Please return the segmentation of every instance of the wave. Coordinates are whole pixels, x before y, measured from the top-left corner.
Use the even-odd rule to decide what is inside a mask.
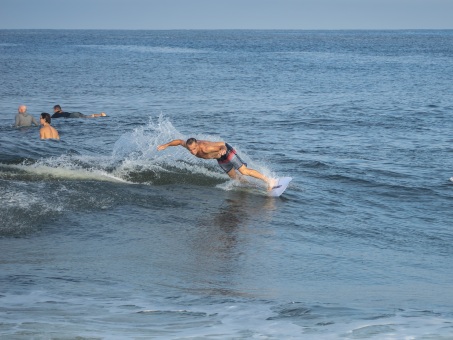
[[[20,236],[46,227],[47,221],[68,211],[75,212],[105,209],[125,201],[135,202],[136,191],[130,185],[143,185],[152,186],[157,189],[149,192],[161,192],[155,187],[169,185],[177,186],[184,185],[215,188],[223,191],[242,190],[263,192],[264,183],[256,179],[248,179],[247,183],[231,181],[214,160],[205,160],[194,157],[183,147],[174,147],[161,151],[157,151],[157,146],[173,139],[188,139],[177,130],[167,118],[161,116],[156,120],[150,119],[149,123],[122,134],[115,142],[110,153],[105,154],[105,149],[93,154],[93,149],[73,151],[71,143],[55,143],[51,145],[43,143],[33,146],[33,139],[24,146],[27,151],[15,156],[0,158],[0,221],[0,236],[12,237]],[[238,150],[243,158],[256,169],[268,176],[272,175],[270,170],[261,164],[253,164],[246,153]],[[19,149],[10,141],[2,155],[14,154]],[[197,139],[221,140],[220,136],[204,135],[194,135]],[[154,195],[149,197],[144,193],[147,201],[154,199]]]
[[[104,181],[131,184],[144,184],[155,185],[188,183],[198,185],[217,185],[228,180],[228,176],[219,168],[216,161],[199,159],[191,155],[184,147],[172,147],[162,151],[157,151],[157,146],[174,139],[186,139],[191,136],[198,139],[217,140],[222,140],[219,136],[211,135],[205,135],[185,136],[175,128],[168,118],[161,115],[156,120],[150,119],[147,125],[137,127],[130,131],[123,133],[115,142],[110,155],[90,155],[72,152],[61,149],[64,145],[60,143],[58,151],[66,153],[37,159],[23,158],[18,165],[16,158],[12,164],[6,160],[0,163],[0,179],[32,181],[47,180]],[[254,168],[268,176],[274,176],[268,168],[260,164],[253,164],[246,153],[241,151],[237,148],[242,158]],[[45,152],[45,147],[37,154],[28,154],[34,157]],[[252,183],[260,183],[260,181],[252,179]]]
[[[49,179],[54,178],[58,179],[77,180],[113,181],[114,182],[127,182],[127,181],[117,177],[112,174],[100,169],[89,168],[87,169],[81,168],[72,160],[67,157],[69,156],[62,156],[55,159],[48,159],[34,163],[24,162],[23,164],[17,165],[0,164],[0,178],[7,179],[36,180],[48,178]]]
[[[58,191],[51,192],[49,191],[43,192],[39,185],[35,185],[28,183],[25,185],[17,183],[0,180],[0,186],[2,194],[1,198],[0,217],[0,237],[7,236],[16,237],[27,234],[39,228],[39,225],[59,213],[64,209],[62,204],[58,203],[49,204],[52,200],[52,196],[58,194]]]
[[[0,47],[13,47],[20,46],[23,44],[9,43],[0,43]]]
[[[79,47],[84,48],[94,48],[106,50],[120,50],[128,52],[148,53],[167,54],[173,53],[174,54],[184,54],[191,53],[189,54],[198,53],[205,53],[205,51],[197,49],[188,48],[184,48],[164,46],[152,46],[130,45],[78,45]]]

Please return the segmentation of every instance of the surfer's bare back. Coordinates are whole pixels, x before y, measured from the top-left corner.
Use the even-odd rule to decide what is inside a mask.
[[[194,138],[190,138],[186,141],[180,139],[176,139],[164,144],[158,146],[157,148],[160,152],[170,146],[184,146],[193,155],[199,158],[206,159],[216,159],[220,167],[233,179],[238,179],[236,170],[243,175],[253,177],[261,180],[266,183],[268,190],[271,190],[275,184],[275,180],[265,176],[256,170],[248,168],[246,164],[242,160],[237,153],[236,150],[227,143],[223,142],[216,142],[200,140],[200,141]]]

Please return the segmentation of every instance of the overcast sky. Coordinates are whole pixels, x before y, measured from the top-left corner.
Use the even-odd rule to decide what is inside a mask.
[[[0,0],[0,29],[41,28],[70,29],[453,29],[453,0]]]

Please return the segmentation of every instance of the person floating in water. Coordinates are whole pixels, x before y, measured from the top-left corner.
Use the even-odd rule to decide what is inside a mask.
[[[268,190],[272,190],[277,181],[274,179],[269,178],[254,169],[247,168],[247,166],[238,155],[235,149],[225,142],[199,141],[194,138],[190,138],[186,141],[177,138],[165,144],[159,145],[157,148],[159,152],[170,146],[184,146],[193,155],[199,158],[206,159],[216,159],[220,167],[233,179],[238,179],[236,170],[243,175],[253,177],[261,180],[266,183]]]
[[[102,112],[98,114],[85,115],[81,113],[77,112],[66,112],[62,111],[62,109],[60,105],[56,105],[53,107],[54,113],[51,117],[52,118],[89,118],[104,117],[107,115],[103,112]]]
[[[38,124],[35,118],[27,113],[27,106],[25,105],[20,105],[18,108],[18,113],[15,118],[15,127],[27,127],[32,125],[33,124],[38,127]]]
[[[51,123],[51,117],[49,113],[42,113],[40,118],[40,122],[42,126],[40,130],[40,138],[43,139],[60,139],[59,135],[57,130],[50,125]]]

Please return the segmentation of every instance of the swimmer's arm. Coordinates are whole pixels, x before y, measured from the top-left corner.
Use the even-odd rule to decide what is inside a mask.
[[[33,116],[32,119],[32,123],[36,126],[38,126],[38,124],[35,118]]]
[[[181,146],[185,147],[185,141],[180,139],[175,139],[165,144],[159,145],[158,144],[157,150],[160,151],[164,150],[165,149],[170,146]]]
[[[40,139],[45,139],[45,135],[43,131],[42,130],[41,128],[40,133]]]

